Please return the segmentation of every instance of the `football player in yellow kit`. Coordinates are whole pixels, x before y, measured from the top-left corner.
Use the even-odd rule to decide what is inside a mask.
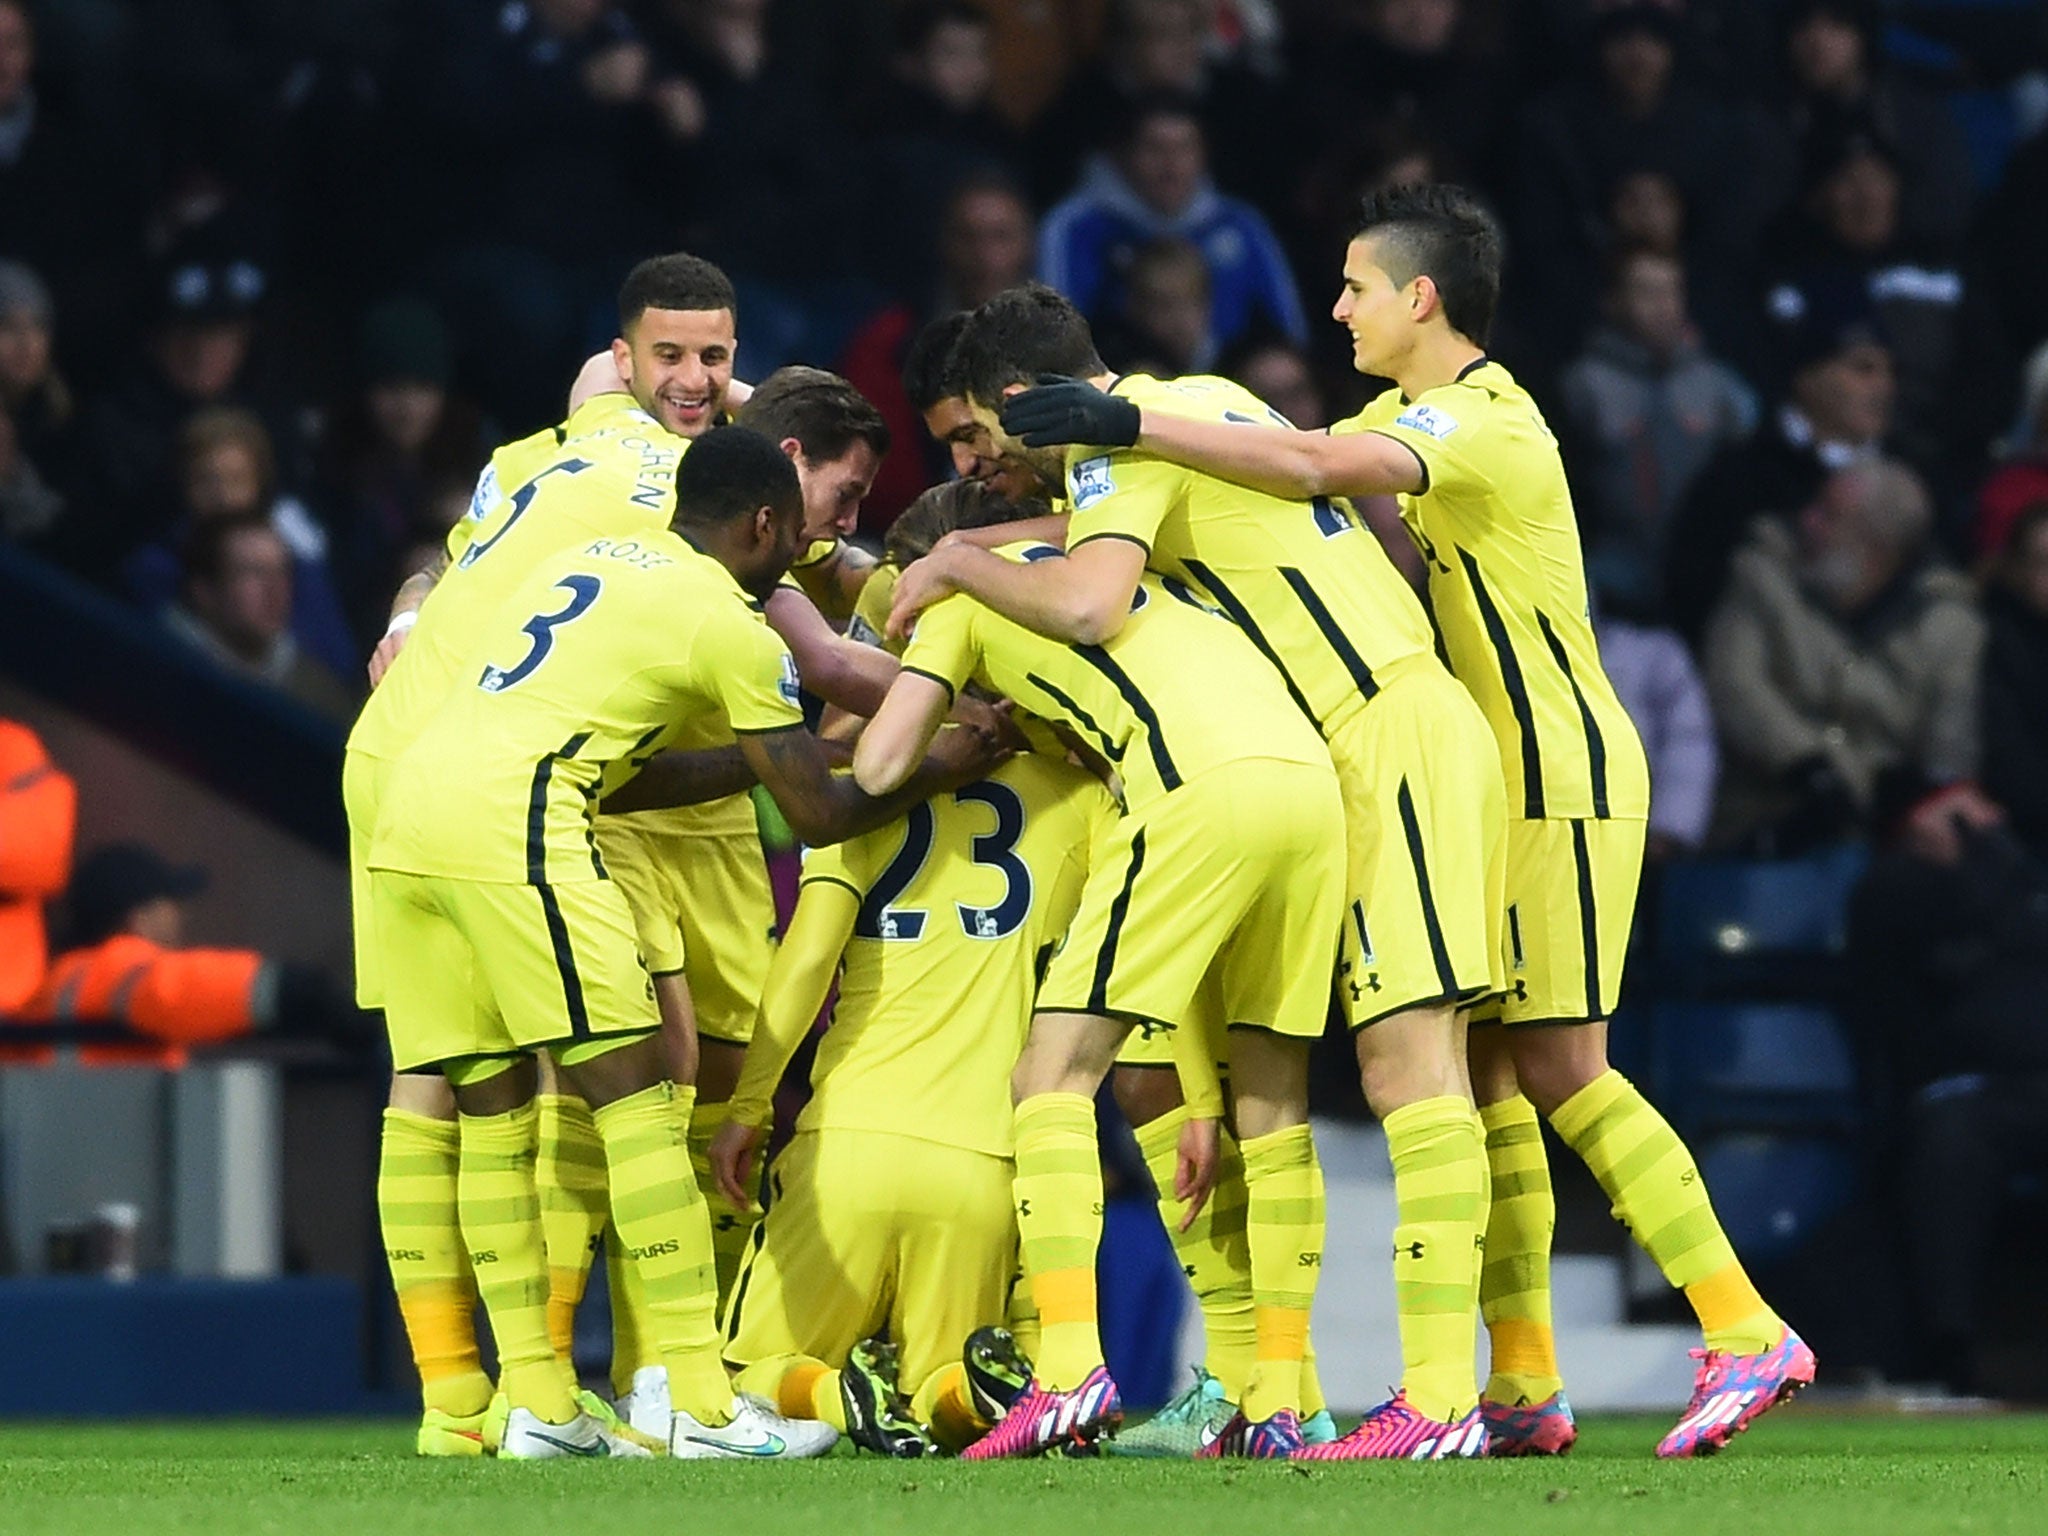
[[[1263,492],[1295,496],[1394,494],[1426,563],[1433,610],[1451,667],[1479,702],[1492,728],[1510,809],[1506,919],[1508,986],[1494,1027],[1473,1030],[1472,1069],[1497,1195],[1486,1235],[1482,1303],[1494,1350],[1483,1410],[1498,1454],[1555,1454],[1575,1435],[1554,1356],[1547,1268],[1554,1207],[1535,1116],[1539,1110],[1593,1171],[1633,1234],[1694,1307],[1706,1339],[1692,1400],[1657,1454],[1680,1457],[1708,1453],[1814,1378],[1813,1354],[1757,1293],[1722,1230],[1688,1151],[1660,1114],[1607,1062],[1607,1021],[1616,1002],[1640,867],[1650,788],[1641,744],[1602,670],[1588,615],[1582,549],[1556,440],[1527,391],[1484,350],[1500,286],[1501,240],[1492,219],[1462,188],[1400,187],[1371,197],[1346,254],[1334,318],[1352,334],[1356,368],[1395,385],[1326,436],[1274,425],[1211,423],[1064,382],[1011,401],[1006,424],[1028,443],[1128,444]]]

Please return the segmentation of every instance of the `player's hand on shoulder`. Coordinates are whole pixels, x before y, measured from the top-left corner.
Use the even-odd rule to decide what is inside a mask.
[[[949,725],[941,728],[928,749],[926,763],[943,781],[934,787],[934,793],[978,781],[1013,754],[997,737],[963,726]]]
[[[1139,439],[1142,412],[1136,404],[1103,391],[1089,382],[1055,375],[1040,375],[1036,386],[1006,400],[999,417],[1005,433],[1032,448],[1081,444],[1128,448]]]
[[[888,637],[899,641],[909,638],[919,614],[951,593],[953,589],[946,573],[946,555],[936,548],[931,554],[913,562],[901,572],[895,587],[885,631]]]

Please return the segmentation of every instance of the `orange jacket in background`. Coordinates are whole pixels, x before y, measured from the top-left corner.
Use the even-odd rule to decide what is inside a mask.
[[[48,961],[44,901],[62,892],[70,878],[77,795],[73,781],[51,762],[36,732],[17,722],[0,719],[0,1015],[17,1011],[29,1000],[43,980]]]
[[[32,1023],[119,1023],[166,1042],[163,1046],[94,1046],[80,1051],[87,1064],[147,1064],[179,1068],[186,1063],[186,1046],[209,1044],[247,1034],[255,1024],[255,993],[264,958],[253,950],[167,949],[137,935],[124,933],[57,957],[42,986],[18,1016]],[[4,1050],[4,1029],[0,1029],[0,1057],[49,1061],[52,1051],[39,1047],[19,1052]]]

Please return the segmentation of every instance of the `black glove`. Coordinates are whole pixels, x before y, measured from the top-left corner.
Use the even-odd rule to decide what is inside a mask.
[[[1034,449],[1074,444],[1126,447],[1136,444],[1140,429],[1140,409],[1135,403],[1109,394],[1084,381],[1051,374],[1039,376],[1036,386],[1006,401],[999,416],[1005,433]]]

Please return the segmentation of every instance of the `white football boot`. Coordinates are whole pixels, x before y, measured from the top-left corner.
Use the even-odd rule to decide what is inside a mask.
[[[594,1458],[610,1457],[652,1459],[654,1452],[609,1429],[590,1413],[580,1411],[575,1418],[564,1424],[548,1423],[526,1408],[516,1407],[510,1409],[499,1454],[501,1459],[541,1460],[571,1457]]]
[[[721,1426],[704,1426],[682,1409],[675,1409],[669,1445],[671,1457],[681,1459],[805,1459],[826,1455],[840,1438],[837,1429],[820,1421],[785,1418],[764,1399],[741,1392],[733,1397],[731,1421]]]

